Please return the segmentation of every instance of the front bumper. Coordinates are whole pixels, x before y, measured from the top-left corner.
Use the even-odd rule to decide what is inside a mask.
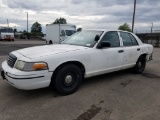
[[[48,87],[50,85],[52,74],[52,72],[48,72],[47,70],[43,71],[26,72],[18,70],[14,68],[9,67],[6,61],[5,60],[2,64],[2,70],[1,74],[2,78],[6,79],[8,83],[15,87],[19,89],[28,90],[41,88]]]

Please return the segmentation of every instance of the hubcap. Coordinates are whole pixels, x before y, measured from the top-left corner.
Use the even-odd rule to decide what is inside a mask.
[[[67,75],[65,79],[65,83],[70,84],[72,81],[72,76],[71,75]]]

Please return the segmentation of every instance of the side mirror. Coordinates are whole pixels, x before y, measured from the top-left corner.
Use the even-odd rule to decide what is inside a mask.
[[[110,47],[111,45],[109,42],[103,41],[96,47],[100,49],[106,47]]]
[[[100,38],[100,36],[98,35],[95,36],[95,41],[98,41]]]

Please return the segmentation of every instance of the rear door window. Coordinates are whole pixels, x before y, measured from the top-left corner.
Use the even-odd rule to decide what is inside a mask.
[[[134,36],[131,34],[129,34],[130,37],[132,41],[133,45],[134,46],[138,45],[138,43]]]
[[[123,46],[132,46],[133,45],[132,40],[128,33],[126,32],[120,32],[120,34],[123,40]]]

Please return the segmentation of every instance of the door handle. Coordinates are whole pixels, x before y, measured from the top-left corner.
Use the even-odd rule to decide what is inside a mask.
[[[124,50],[120,50],[117,52],[121,53],[125,51]]]
[[[137,51],[140,51],[140,48],[138,48]]]

